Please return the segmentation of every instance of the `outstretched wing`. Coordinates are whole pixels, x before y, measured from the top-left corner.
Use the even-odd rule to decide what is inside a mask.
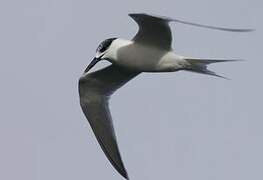
[[[148,14],[129,14],[129,16],[135,20],[139,27],[139,29],[133,40],[142,43],[147,43],[147,45],[150,45],[165,49],[166,50],[171,50],[172,36],[171,30],[168,23],[169,23],[170,19],[161,17],[146,15]]]
[[[168,50],[170,50],[171,49],[172,37],[171,31],[169,26],[169,22],[175,22],[199,27],[212,29],[224,31],[235,32],[246,32],[253,31],[253,29],[237,29],[221,27],[206,25],[176,19],[160,16],[156,16],[145,14],[129,14],[129,16],[133,18],[139,26],[139,30],[133,39],[135,41],[142,43],[144,43]]]
[[[113,126],[111,115],[109,110],[108,103],[111,94],[113,94],[116,90],[122,86],[137,75],[140,73],[135,72],[131,72],[119,67],[115,65],[110,65],[110,66],[92,73],[87,73],[82,76],[79,80],[79,86],[80,104],[83,111],[90,124],[97,139],[102,149],[107,157],[111,163],[120,174],[128,180],[128,176],[122,161],[118,147]]]

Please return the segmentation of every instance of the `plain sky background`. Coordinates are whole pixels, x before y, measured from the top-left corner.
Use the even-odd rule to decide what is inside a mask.
[[[142,74],[130,82],[113,96],[111,103],[112,114],[122,156],[125,165],[132,180],[161,180],[165,179],[186,180],[236,180],[263,179],[263,114],[263,89],[262,28],[263,4],[261,0],[172,0],[146,1],[141,0],[123,1],[57,0],[1,0],[0,5],[0,80],[1,84],[0,103],[0,179],[7,180],[121,180],[122,178],[112,167],[101,150],[80,108],[77,86],[78,79],[92,58],[99,43],[106,38],[113,37],[132,38],[138,27],[126,14],[133,12],[146,12],[205,24],[239,28],[253,28],[257,31],[250,33],[230,33],[197,28],[180,24],[171,23],[174,40],[173,45],[178,54],[198,57],[231,58],[243,58],[246,62],[217,64],[209,68],[233,80],[227,80],[186,72],[155,74]],[[101,67],[105,63],[101,63],[96,67]]]

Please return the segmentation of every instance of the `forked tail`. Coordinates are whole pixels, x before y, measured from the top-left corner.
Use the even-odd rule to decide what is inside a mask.
[[[190,71],[198,73],[210,75],[226,79],[229,79],[225,77],[217,74],[214,72],[208,69],[207,70],[207,65],[214,63],[225,62],[230,62],[239,61],[243,61],[239,59],[208,59],[190,58],[184,58],[189,64],[184,70]]]

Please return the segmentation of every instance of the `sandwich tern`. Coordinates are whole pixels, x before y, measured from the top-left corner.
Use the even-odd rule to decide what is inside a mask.
[[[128,14],[138,24],[139,28],[138,32],[132,40],[127,40],[119,38],[112,38],[104,40],[97,48],[95,57],[88,66],[79,80],[79,88],[80,104],[83,111],[90,124],[93,131],[101,147],[108,159],[114,167],[124,178],[128,179],[128,175],[121,158],[114,130],[111,116],[108,104],[111,95],[119,88],[138,75],[142,72],[173,72],[181,70],[191,71],[199,73],[222,77],[214,72],[207,69],[207,64],[230,61],[235,61],[235,59],[213,59],[207,58],[205,59],[182,56],[175,53],[172,48],[172,35],[169,23],[174,22],[186,24],[200,27],[233,32],[248,32],[252,29],[232,29],[205,25],[164,17],[145,14]],[[102,60],[106,60],[112,63],[112,64],[100,70],[90,73],[89,70],[97,63]]]

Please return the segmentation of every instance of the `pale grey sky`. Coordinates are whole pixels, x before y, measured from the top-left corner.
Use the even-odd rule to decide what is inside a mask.
[[[77,85],[79,77],[92,58],[99,43],[106,38],[113,37],[131,38],[136,32],[137,26],[126,14],[133,12],[146,12],[206,24],[238,28],[254,28],[258,31],[251,33],[238,34],[202,29],[179,24],[171,24],[174,37],[173,47],[180,54],[198,57],[233,58],[244,58],[245,62],[212,65],[211,69],[233,80],[227,80],[186,72],[155,74],[142,74],[130,82],[112,97],[111,108],[122,157],[132,180],[152,180],[167,179],[190,180],[234,180],[262,179],[263,155],[263,138],[262,93],[263,61],[260,55],[262,51],[263,3],[259,0],[222,0],[218,1],[204,0],[172,0],[146,1],[141,0],[125,1],[55,0],[11,0],[0,2],[0,59],[1,105],[0,122],[0,179],[11,180],[103,180],[121,180],[122,178],[112,167],[101,150],[87,121],[81,111],[79,104]]]

